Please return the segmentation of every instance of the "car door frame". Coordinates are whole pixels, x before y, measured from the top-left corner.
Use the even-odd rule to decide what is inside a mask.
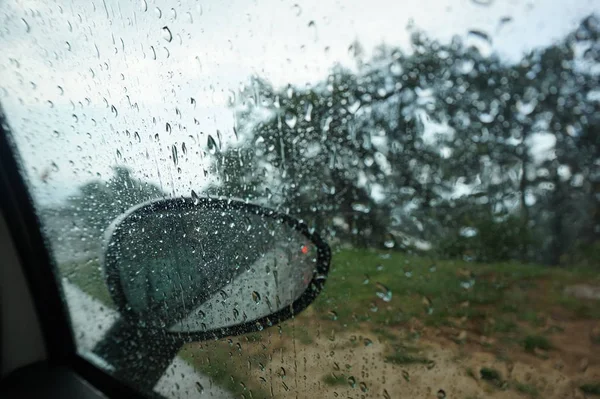
[[[56,266],[50,254],[48,244],[43,237],[40,221],[36,213],[33,201],[23,177],[27,175],[22,168],[17,147],[12,138],[6,116],[0,106],[0,209],[5,219],[9,234],[13,241],[19,260],[39,322],[47,354],[46,365],[52,369],[66,368],[74,372],[101,392],[109,397],[147,398],[131,385],[119,380],[90,362],[78,353],[71,327],[71,322],[57,278]]]

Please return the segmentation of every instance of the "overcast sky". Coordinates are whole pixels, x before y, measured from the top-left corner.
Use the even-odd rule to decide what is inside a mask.
[[[7,113],[37,201],[58,202],[83,182],[96,177],[110,179],[110,167],[117,164],[128,166],[136,176],[159,184],[169,193],[185,195],[206,185],[204,152],[208,136],[220,131],[224,142],[232,140],[233,115],[226,105],[253,73],[280,85],[302,85],[323,79],[333,63],[350,63],[348,46],[357,39],[368,51],[380,43],[406,47],[408,40],[407,25],[410,21],[433,37],[445,41],[474,29],[488,33],[493,39],[490,51],[496,51],[508,61],[514,61],[531,48],[549,45],[574,29],[584,16],[600,11],[600,0],[459,0],[329,1],[325,0],[285,1],[278,0],[160,1],[138,0],[131,2],[108,0],[60,2],[3,0],[0,5],[0,101]],[[172,159],[172,145],[179,149],[177,166]],[[188,154],[180,152],[185,142]]]

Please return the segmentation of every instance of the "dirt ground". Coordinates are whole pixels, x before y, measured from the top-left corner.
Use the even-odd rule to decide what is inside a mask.
[[[259,381],[264,389],[278,398],[294,397],[299,398],[325,397],[356,398],[456,398],[462,399],[540,397],[548,399],[586,398],[579,387],[583,382],[600,381],[600,345],[591,339],[591,335],[600,328],[600,322],[576,321],[561,323],[562,331],[552,336],[553,350],[526,353],[521,346],[506,344],[499,352],[498,345],[486,348],[487,339],[465,333],[459,342],[446,331],[415,326],[403,331],[389,331],[388,333],[402,335],[417,332],[421,337],[410,342],[419,350],[415,354],[433,361],[426,364],[392,364],[384,360],[391,347],[390,339],[378,339],[376,335],[368,330],[337,333],[323,329],[318,332],[312,343],[304,344],[288,336],[272,335],[269,343],[262,342],[269,350],[270,360],[264,369],[252,368],[248,376]],[[483,380],[479,371],[483,368],[497,370],[502,378],[498,381]],[[258,345],[253,351],[260,352]],[[323,381],[329,376],[329,383]]]

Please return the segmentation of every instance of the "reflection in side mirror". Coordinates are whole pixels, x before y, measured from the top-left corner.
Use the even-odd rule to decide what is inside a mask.
[[[139,327],[151,329],[160,329],[197,339],[212,338],[258,330],[291,317],[310,304],[323,287],[330,262],[330,249],[318,235],[309,232],[307,226],[286,215],[279,214],[269,209],[236,201],[202,198],[164,200],[143,204],[132,209],[113,222],[108,232],[104,266],[109,290],[124,317]]]

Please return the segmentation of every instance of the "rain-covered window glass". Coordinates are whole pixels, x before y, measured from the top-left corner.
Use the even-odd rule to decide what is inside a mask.
[[[0,2],[0,101],[55,263],[80,353],[108,372],[131,383],[140,390],[175,398],[202,397],[564,398],[582,398],[600,394],[600,3],[595,0],[561,1],[442,0],[404,1],[149,1],[4,1]],[[142,219],[144,205],[179,199],[189,204],[236,200],[236,207],[210,208],[199,215],[166,207]],[[279,219],[244,211],[252,204],[301,221],[307,230],[296,230]],[[329,275],[318,274],[321,251],[314,232],[332,248]],[[136,336],[117,329],[129,317],[154,328]],[[177,331],[219,332],[173,344]],[[297,313],[290,303],[310,292],[310,306]],[[253,332],[242,333],[227,326],[257,319]],[[286,311],[287,322],[268,317]],[[314,281],[325,283],[319,296]]]

